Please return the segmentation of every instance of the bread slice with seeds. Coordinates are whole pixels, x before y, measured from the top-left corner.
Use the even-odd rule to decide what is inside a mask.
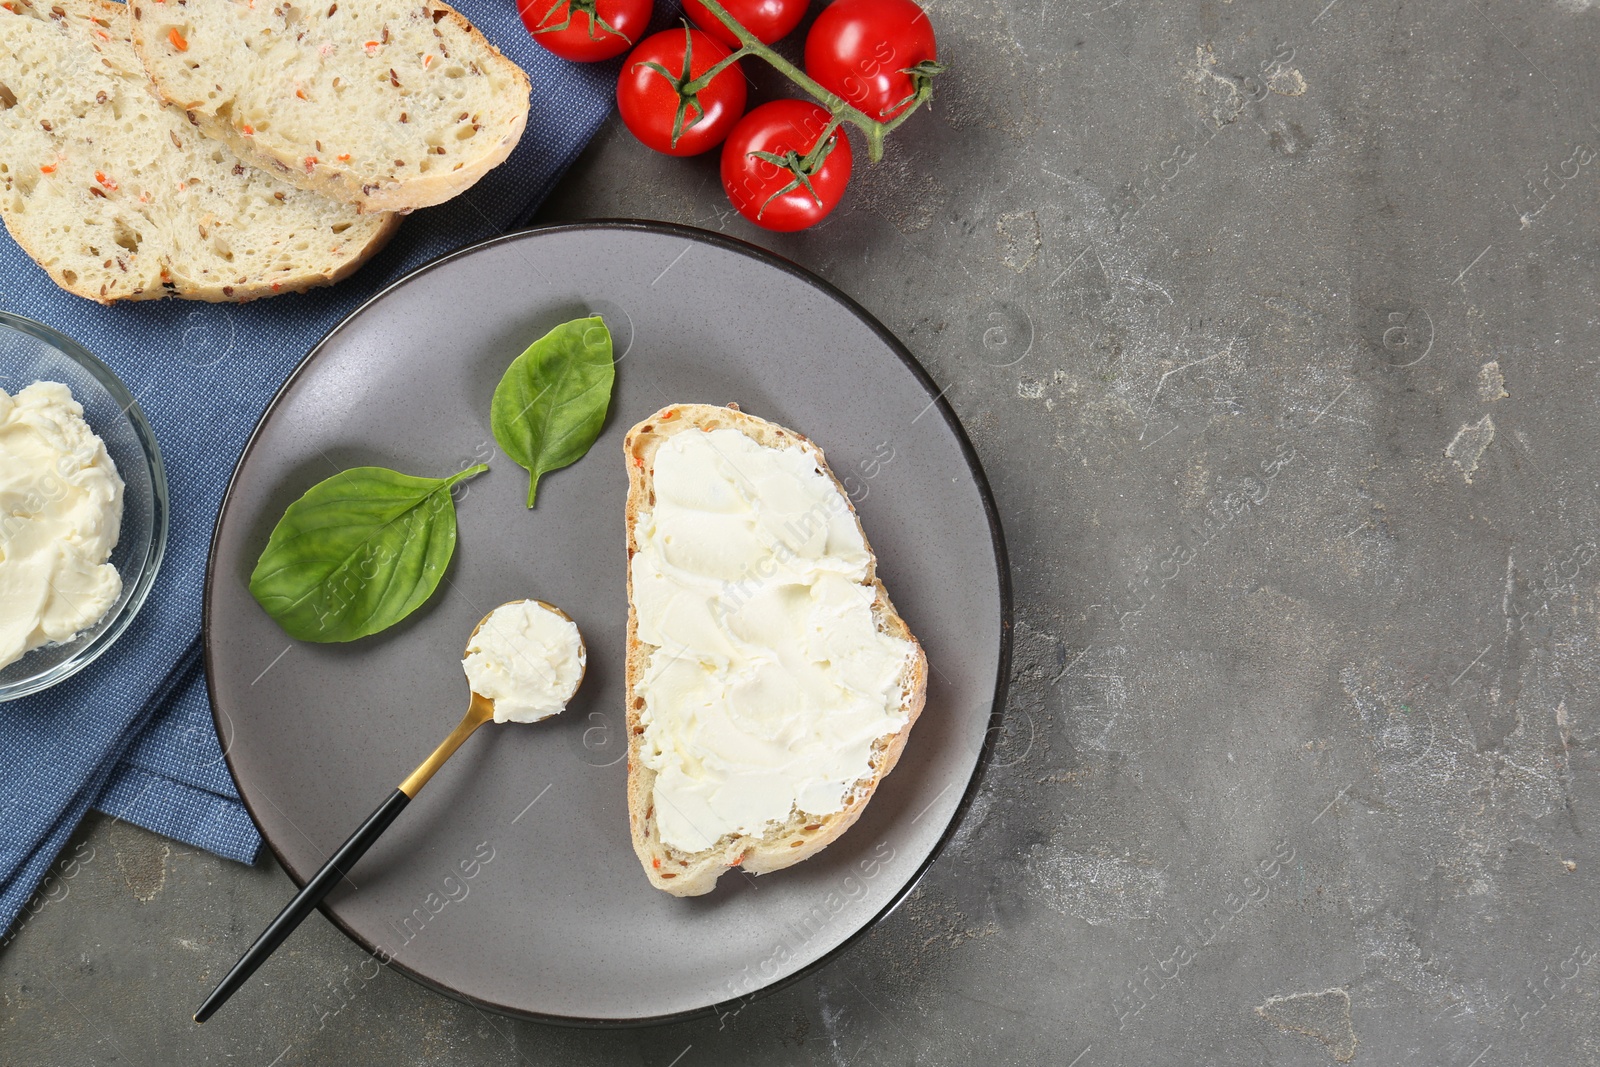
[[[0,216],[13,237],[63,289],[102,303],[173,296],[214,301],[244,300],[331,283],[349,274],[385,243],[399,221],[395,214],[362,215],[352,206],[295,188],[245,164],[224,145],[201,136],[182,114],[157,101],[129,40],[130,15],[124,5],[103,0],[6,0],[0,7],[0,53],[9,57],[0,68]]]
[[[801,434],[729,407],[690,404],[665,407],[633,427],[623,440],[630,485],[626,501],[629,612],[626,663],[629,816],[633,846],[652,885],[678,897],[709,893],[723,873],[736,866],[760,875],[785,868],[817,854],[854,824],[884,777],[894,768],[926,700],[928,659],[876,576],[876,561],[847,493],[829,468],[822,450]],[[869,640],[886,639],[901,651],[885,658],[887,687],[876,691],[884,700],[884,732],[861,742],[862,773],[838,787],[818,814],[803,811],[797,799],[782,819],[759,820],[723,833],[701,849],[677,848],[663,838],[658,783],[662,774],[699,776],[727,751],[758,751],[778,737],[792,737],[790,707],[772,714],[783,701],[783,686],[751,687],[767,696],[748,705],[757,710],[749,732],[731,740],[731,747],[713,753],[661,737],[663,707],[652,706],[653,691],[647,681],[688,661],[716,659],[684,642],[676,650],[641,639],[639,603],[640,581],[655,582],[654,562],[640,552],[660,517],[655,464],[662,448],[680,434],[708,434],[731,429],[766,449],[801,453],[807,462],[794,464],[800,478],[821,475],[838,495],[830,504],[823,558],[830,559],[836,536],[866,562],[837,570],[863,590],[848,600],[870,610],[870,617],[853,620]],[[741,642],[760,628],[740,614],[745,580],[710,578],[711,604],[706,615],[729,641]],[[677,472],[661,497],[687,492],[714,513],[712,529],[728,530],[720,521],[745,522],[738,496],[690,484]],[[719,558],[725,545],[685,545],[685,526],[667,520],[660,544],[701,560]],[[789,542],[813,537],[811,511],[796,515],[770,548],[791,551]],[[805,648],[784,647],[778,655],[814,659],[843,647],[823,640]],[[679,634],[701,633],[689,614],[674,607],[660,617],[677,623]],[[839,715],[841,709],[824,700],[801,703],[811,716]],[[790,749],[801,752],[796,766],[812,767],[827,759],[826,751]],[[699,705],[710,723],[726,701],[714,696]],[[789,575],[778,582],[780,596],[800,596]],[[678,639],[659,621],[656,636],[670,643]],[[807,633],[828,615],[805,614]],[[719,826],[698,828],[706,841]]]
[[[530,103],[530,83],[522,69],[502,55],[455,10],[436,0],[131,0],[135,46],[161,97],[185,111],[203,131],[297,186],[359,205],[365,211],[406,211],[440,203],[463,192],[508,156],[523,134]]]

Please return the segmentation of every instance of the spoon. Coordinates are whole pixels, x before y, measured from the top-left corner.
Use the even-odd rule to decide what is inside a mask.
[[[495,720],[495,700],[472,691],[468,709],[458,725],[337,850],[261,934],[194,1014],[197,1024],[208,1020],[246,981],[349,871],[447,760],[482,724]],[[569,701],[582,682],[586,660],[579,635],[579,675],[562,702]],[[544,601],[510,601],[501,607],[531,602],[571,622],[566,613]],[[479,621],[467,643],[470,652],[472,641],[494,612]]]

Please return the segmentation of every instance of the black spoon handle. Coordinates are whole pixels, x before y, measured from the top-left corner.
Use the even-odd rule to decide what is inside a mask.
[[[219,984],[194,1015],[195,1022],[203,1023],[229,999],[348,872],[397,817],[411,798],[404,792],[397,788],[330,858],[264,931]]]

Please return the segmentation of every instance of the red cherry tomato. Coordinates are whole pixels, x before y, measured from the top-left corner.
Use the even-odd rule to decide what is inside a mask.
[[[936,58],[936,43],[933,29],[925,11],[911,0],[836,0],[822,11],[808,32],[805,48],[805,69],[810,76],[874,120],[888,120],[907,107],[918,88],[918,74],[908,72]]]
[[[797,27],[807,11],[809,0],[718,0],[723,8],[737,21],[765,44],[772,44],[786,36]],[[731,49],[737,49],[740,43],[735,35],[730,31],[697,0],[684,0],[683,11],[698,27]]]
[[[534,40],[556,55],[577,62],[591,62],[612,58],[631,48],[647,28],[652,12],[653,0],[518,0],[519,15]]]
[[[827,110],[809,101],[782,99],[761,105],[744,117],[729,134],[721,155],[721,176],[724,189],[734,207],[746,218],[769,230],[794,231],[818,223],[839,203],[849,182],[853,152],[842,127],[829,134],[831,144],[809,168],[803,163],[832,119]],[[787,158],[789,166],[783,166],[765,157]]]
[[[625,60],[617,91],[619,110],[626,127],[645,145],[666,155],[685,156],[701,153],[721,143],[745,109],[746,81],[736,62],[723,69],[703,88],[690,95],[681,91],[731,53],[702,31],[686,28],[659,32],[645,39]]]

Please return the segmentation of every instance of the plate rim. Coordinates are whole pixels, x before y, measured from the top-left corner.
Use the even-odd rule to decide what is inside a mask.
[[[306,352],[264,408],[231,471],[209,541],[203,589],[201,639],[209,705],[219,740],[224,736],[214,682],[211,616],[219,536],[244,464],[253,452],[263,429],[280,402],[331,339],[376,302],[421,275],[492,246],[546,233],[600,231],[640,232],[678,237],[717,247],[770,265],[809,285],[856,316],[883,342],[912,374],[954,436],[982,503],[995,559],[1000,605],[1000,643],[993,700],[983,742],[960,800],[930,852],[882,908],[830,950],[798,970],[732,999],[668,1014],[622,1018],[599,1018],[543,1013],[488,1001],[441,984],[391,957],[386,965],[422,986],[457,1001],[507,1017],[575,1028],[608,1030],[663,1025],[723,1014],[723,1009],[736,1004],[735,1011],[810,976],[836,960],[901,906],[952,840],[975,799],[991,759],[1004,714],[1012,656],[1014,607],[1009,559],[1003,528],[990,484],[970,439],[942,390],[904,344],[865,307],[818,274],[773,251],[734,237],[688,225],[643,219],[599,218],[590,220],[537,224],[474,242],[422,264],[377,291],[346,314]],[[303,888],[309,877],[294,867],[265,832],[234,768],[230,744],[223,744],[223,757],[243,805],[266,846],[297,888]],[[375,959],[382,950],[356,933],[323,901],[317,910],[345,936]]]

